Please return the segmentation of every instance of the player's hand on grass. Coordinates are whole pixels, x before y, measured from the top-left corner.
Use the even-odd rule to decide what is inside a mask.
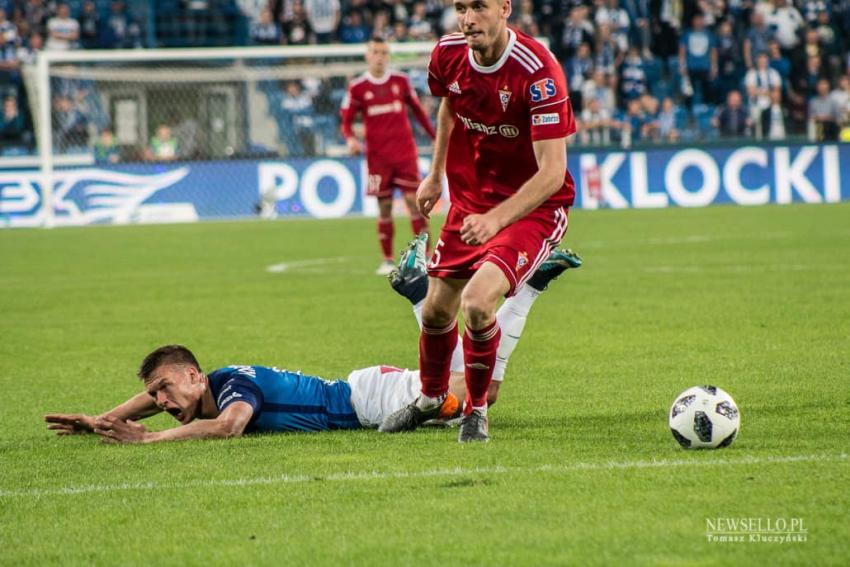
[[[104,416],[97,419],[95,425],[94,432],[103,437],[103,440],[107,442],[126,443],[140,443],[146,441],[149,434],[144,425],[130,420],[124,420],[111,416]]]
[[[442,175],[436,176],[430,173],[420,184],[416,194],[416,200],[419,211],[422,216],[426,218],[430,218],[430,213],[438,201],[442,193]]]
[[[465,217],[461,229],[460,235],[463,242],[470,245],[483,245],[495,236],[503,227],[501,223],[495,216],[490,213],[484,214],[472,214]]]
[[[69,435],[84,434],[93,432],[95,428],[95,417],[83,414],[48,414],[44,416],[45,422],[49,424],[47,429],[55,431],[59,435]]]
[[[350,155],[359,155],[363,153],[363,147],[361,143],[357,138],[352,137],[347,139],[347,144],[348,150]]]

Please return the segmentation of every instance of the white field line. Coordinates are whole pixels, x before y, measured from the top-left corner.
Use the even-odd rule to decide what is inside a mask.
[[[412,479],[438,477],[456,477],[465,475],[532,474],[563,474],[572,472],[647,469],[674,467],[701,467],[824,462],[842,462],[848,459],[847,453],[834,454],[819,454],[776,457],[710,458],[693,460],[689,459],[560,464],[547,464],[530,467],[462,467],[406,472],[392,472],[376,471],[336,473],[325,475],[293,475],[285,474],[273,476],[229,479],[205,479],[181,482],[159,482],[153,481],[115,484],[64,486],[44,488],[0,489],[0,498],[34,498],[128,491],[179,490],[195,488],[208,488],[223,487],[236,488],[262,485],[299,484],[316,481],[343,482],[358,482],[378,480]]]
[[[319,266],[345,262],[351,258],[346,257],[334,257],[330,258],[319,258],[279,263],[270,265],[266,267],[266,271],[272,273],[282,273],[289,270],[306,267]]]

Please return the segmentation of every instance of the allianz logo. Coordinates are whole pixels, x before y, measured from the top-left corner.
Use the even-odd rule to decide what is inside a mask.
[[[483,124],[472,120],[464,116],[458,114],[457,116],[461,121],[466,129],[480,132],[486,135],[494,135],[499,134],[507,138],[516,138],[519,134],[519,128],[511,124],[491,125]]]

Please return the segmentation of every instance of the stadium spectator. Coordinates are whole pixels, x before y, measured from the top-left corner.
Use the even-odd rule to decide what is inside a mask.
[[[259,21],[263,11],[268,10],[271,12],[270,4],[269,0],[236,0],[238,6],[241,12],[247,19],[249,23],[249,26]],[[272,12],[271,17],[272,21],[274,21],[274,16]]]
[[[410,38],[416,41],[425,41],[433,38],[434,36],[432,24],[427,14],[427,6],[424,2],[420,1],[413,4],[413,11],[408,21],[408,27]]]
[[[6,96],[3,100],[3,111],[0,117],[0,145],[5,146],[17,146],[23,144],[27,132],[24,118],[18,106],[18,102],[16,96]]]
[[[770,92],[770,105],[762,111],[758,121],[756,123],[758,127],[758,137],[770,140],[784,140],[787,132],[786,127],[788,112],[787,108],[783,105],[781,92],[775,89]]]
[[[771,105],[771,92],[775,91],[782,92],[782,79],[778,72],[770,66],[769,54],[763,52],[758,55],[756,61],[756,67],[748,71],[745,77],[744,83],[747,90],[748,105],[753,115],[754,120],[761,116],[762,112]]]
[[[257,20],[251,23],[250,30],[250,34],[251,42],[256,45],[279,45],[281,42],[281,32],[280,28],[273,20],[273,15],[270,9],[266,8],[261,11]]]
[[[393,32],[389,11],[385,10],[380,10],[376,12],[375,11],[372,22],[372,35],[380,37],[391,37]]]
[[[339,31],[341,43],[362,43],[368,40],[370,32],[370,28],[366,23],[360,10],[350,10],[347,15],[343,20]]]
[[[591,79],[584,82],[581,96],[581,100],[585,103],[592,99],[596,99],[600,101],[600,105],[602,110],[606,111],[609,115],[614,116],[617,107],[616,102],[616,95],[614,89],[611,85],[616,83],[616,81],[611,81],[603,70],[594,69]]]
[[[122,48],[139,47],[141,39],[141,29],[137,22],[127,13],[125,2],[116,0],[110,3],[110,12],[106,20],[106,25],[103,31],[103,47],[108,48]]]
[[[47,24],[48,36],[46,48],[50,50],[63,51],[77,48],[80,35],[80,26],[79,22],[71,17],[70,12],[70,7],[63,3],[58,6],[56,16],[49,19]]]
[[[615,41],[611,34],[610,26],[604,24],[599,26],[596,33],[596,41],[594,49],[595,54],[594,63],[595,68],[601,69],[610,76],[616,76],[617,70],[621,64],[624,53],[620,51],[618,44]]]
[[[313,112],[313,98],[303,87],[301,81],[290,81],[286,83],[281,103],[281,107],[285,114],[284,124],[286,137],[287,151],[290,155],[312,155],[315,150],[315,138],[313,132],[314,119]]]
[[[538,36],[540,32],[536,17],[534,10],[534,4],[532,0],[521,0],[519,4],[519,8],[515,23],[514,24],[515,28],[531,36]]]
[[[623,146],[627,148],[637,142],[641,142],[647,133],[649,122],[650,122],[643,109],[640,98],[635,98],[627,102],[627,110],[621,114],[619,121],[622,128],[622,140]]]
[[[715,90],[716,100],[725,100],[727,94],[730,90],[738,88],[744,69],[742,52],[738,38],[734,34],[734,29],[730,20],[722,20],[717,27],[716,39],[717,57],[717,80]]]
[[[800,10],[804,20],[808,25],[814,25],[818,20],[820,15],[825,14],[828,18],[830,15],[830,7],[827,0],[799,0]]]
[[[111,128],[104,128],[101,132],[94,144],[93,151],[95,162],[99,164],[113,164],[120,162],[120,154],[118,146]]]
[[[581,118],[578,130],[579,138],[582,144],[603,145],[608,145],[611,141],[611,130],[614,122],[610,113],[602,107],[599,99],[591,98],[587,102],[581,113]]]
[[[743,50],[744,62],[748,70],[755,66],[755,56],[759,53],[767,51],[770,40],[775,38],[774,32],[767,24],[763,13],[756,11],[751,15],[751,25],[747,32],[743,45]]]
[[[622,100],[626,103],[631,100],[639,97],[647,91],[645,64],[637,46],[632,46],[623,60],[621,67],[620,89]]]
[[[291,4],[291,13],[283,16],[282,30],[283,40],[285,44],[292,45],[304,45],[316,42],[305,10],[301,0],[294,0]]]
[[[9,21],[6,10],[0,7],[0,35],[5,39],[6,43],[15,44],[19,42],[20,38],[17,27],[13,22]]]
[[[579,110],[583,108],[582,90],[585,82],[589,77],[594,67],[589,44],[582,44],[579,48],[574,56],[568,59],[564,68],[566,76],[569,82],[569,87],[573,104],[575,109]]]
[[[719,107],[718,112],[712,119],[712,123],[718,130],[722,137],[740,137],[745,135],[749,130],[752,125],[752,121],[747,110],[743,107],[741,94],[738,90],[733,90],[728,93],[726,104]]]
[[[683,77],[687,77],[693,90],[693,97],[686,96],[686,102],[690,108],[695,103],[694,98],[700,102],[710,104],[714,103],[713,84],[718,72],[718,62],[715,36],[705,25],[705,18],[700,12],[693,16],[691,27],[684,32],[681,39],[679,53],[679,59],[680,69]]]
[[[563,28],[559,44],[559,57],[563,60],[573,57],[581,45],[586,43],[592,45],[595,43],[594,26],[589,20],[587,6],[579,5],[574,7],[570,10],[568,20]]]
[[[809,101],[810,135],[814,141],[832,141],[837,140],[842,112],[835,99],[830,96],[830,84],[827,79],[823,78],[817,81],[816,96]]]
[[[831,76],[841,75],[843,63],[842,58],[846,43],[837,24],[830,19],[828,13],[822,11],[814,28],[819,37],[820,43],[823,49],[823,56],[826,58],[825,63],[828,67]]]
[[[49,15],[49,11],[42,0],[27,0],[23,13],[23,20],[27,35],[37,33],[40,35],[45,36],[47,32],[47,24]],[[18,25],[19,30],[23,29],[21,25]]]
[[[768,45],[768,55],[770,68],[776,70],[782,81],[783,91],[788,87],[791,77],[792,66],[790,61],[782,52],[778,40],[771,40]]]
[[[100,25],[100,15],[95,2],[91,0],[87,0],[83,5],[82,10],[78,19],[79,25],[80,43],[82,48],[87,49],[94,49],[100,47],[100,38],[101,34]]]
[[[157,127],[155,135],[151,139],[148,146],[145,151],[145,159],[148,161],[155,161],[159,162],[166,161],[175,161],[178,157],[179,145],[177,140],[172,134],[171,127],[165,124],[161,124]]]
[[[5,34],[0,34],[0,97],[10,92],[17,95],[20,83],[20,68],[19,51],[14,42],[7,40]]]
[[[773,9],[767,11],[766,21],[767,25],[773,27],[776,31],[776,38],[780,43],[783,49],[789,52],[792,50],[800,43],[799,32],[804,26],[805,22],[797,9],[786,0],[772,0]]]
[[[680,137],[680,133],[677,127],[677,118],[678,110],[672,98],[666,97],[662,102],[660,111],[656,119],[656,127],[655,132],[658,140],[662,142],[676,143]]]
[[[304,6],[309,24],[315,37],[316,42],[322,44],[335,42],[336,37],[336,31],[339,24],[341,12],[339,0],[304,0]]]
[[[611,32],[611,37],[616,44],[619,52],[624,53],[628,50],[630,42],[629,34],[630,30],[631,22],[628,12],[620,4],[619,0],[596,0],[597,7],[594,18],[597,29],[607,25]]]
[[[850,122],[850,75],[845,74],[840,77],[838,82],[838,86],[834,89],[830,95],[835,104],[840,117],[839,123],[843,126]]]
[[[652,4],[652,14],[651,25],[653,29],[653,51],[659,56],[665,59],[677,55],[679,50],[679,35],[682,25],[682,2],[678,0],[654,0]]]
[[[58,151],[77,150],[88,146],[88,120],[86,116],[75,103],[71,95],[63,93],[55,98],[52,116],[53,121],[54,141]]]
[[[620,3],[627,12],[629,19],[632,23],[629,30],[629,45],[634,45],[638,47],[642,55],[646,58],[652,57],[650,49],[652,42],[652,32],[650,24],[651,8],[652,1],[648,0],[622,0]]]

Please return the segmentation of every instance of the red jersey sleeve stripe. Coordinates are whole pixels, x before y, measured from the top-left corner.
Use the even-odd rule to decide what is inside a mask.
[[[527,47],[518,41],[514,46],[514,50],[524,55],[532,62],[537,65],[542,67],[544,65],[537,56]]]
[[[533,72],[539,70],[543,65],[536,63],[528,57],[528,56],[517,50],[514,50],[511,55],[513,57],[526,62],[527,66],[531,68]]]
[[[534,111],[538,109],[557,104],[562,103],[567,100],[569,99],[569,94],[561,99],[543,104],[530,107],[530,111]]]
[[[535,68],[531,67],[529,63],[525,60],[518,56],[514,53],[510,54],[510,58],[520,63],[525,70],[530,74],[533,74],[536,70]]]

